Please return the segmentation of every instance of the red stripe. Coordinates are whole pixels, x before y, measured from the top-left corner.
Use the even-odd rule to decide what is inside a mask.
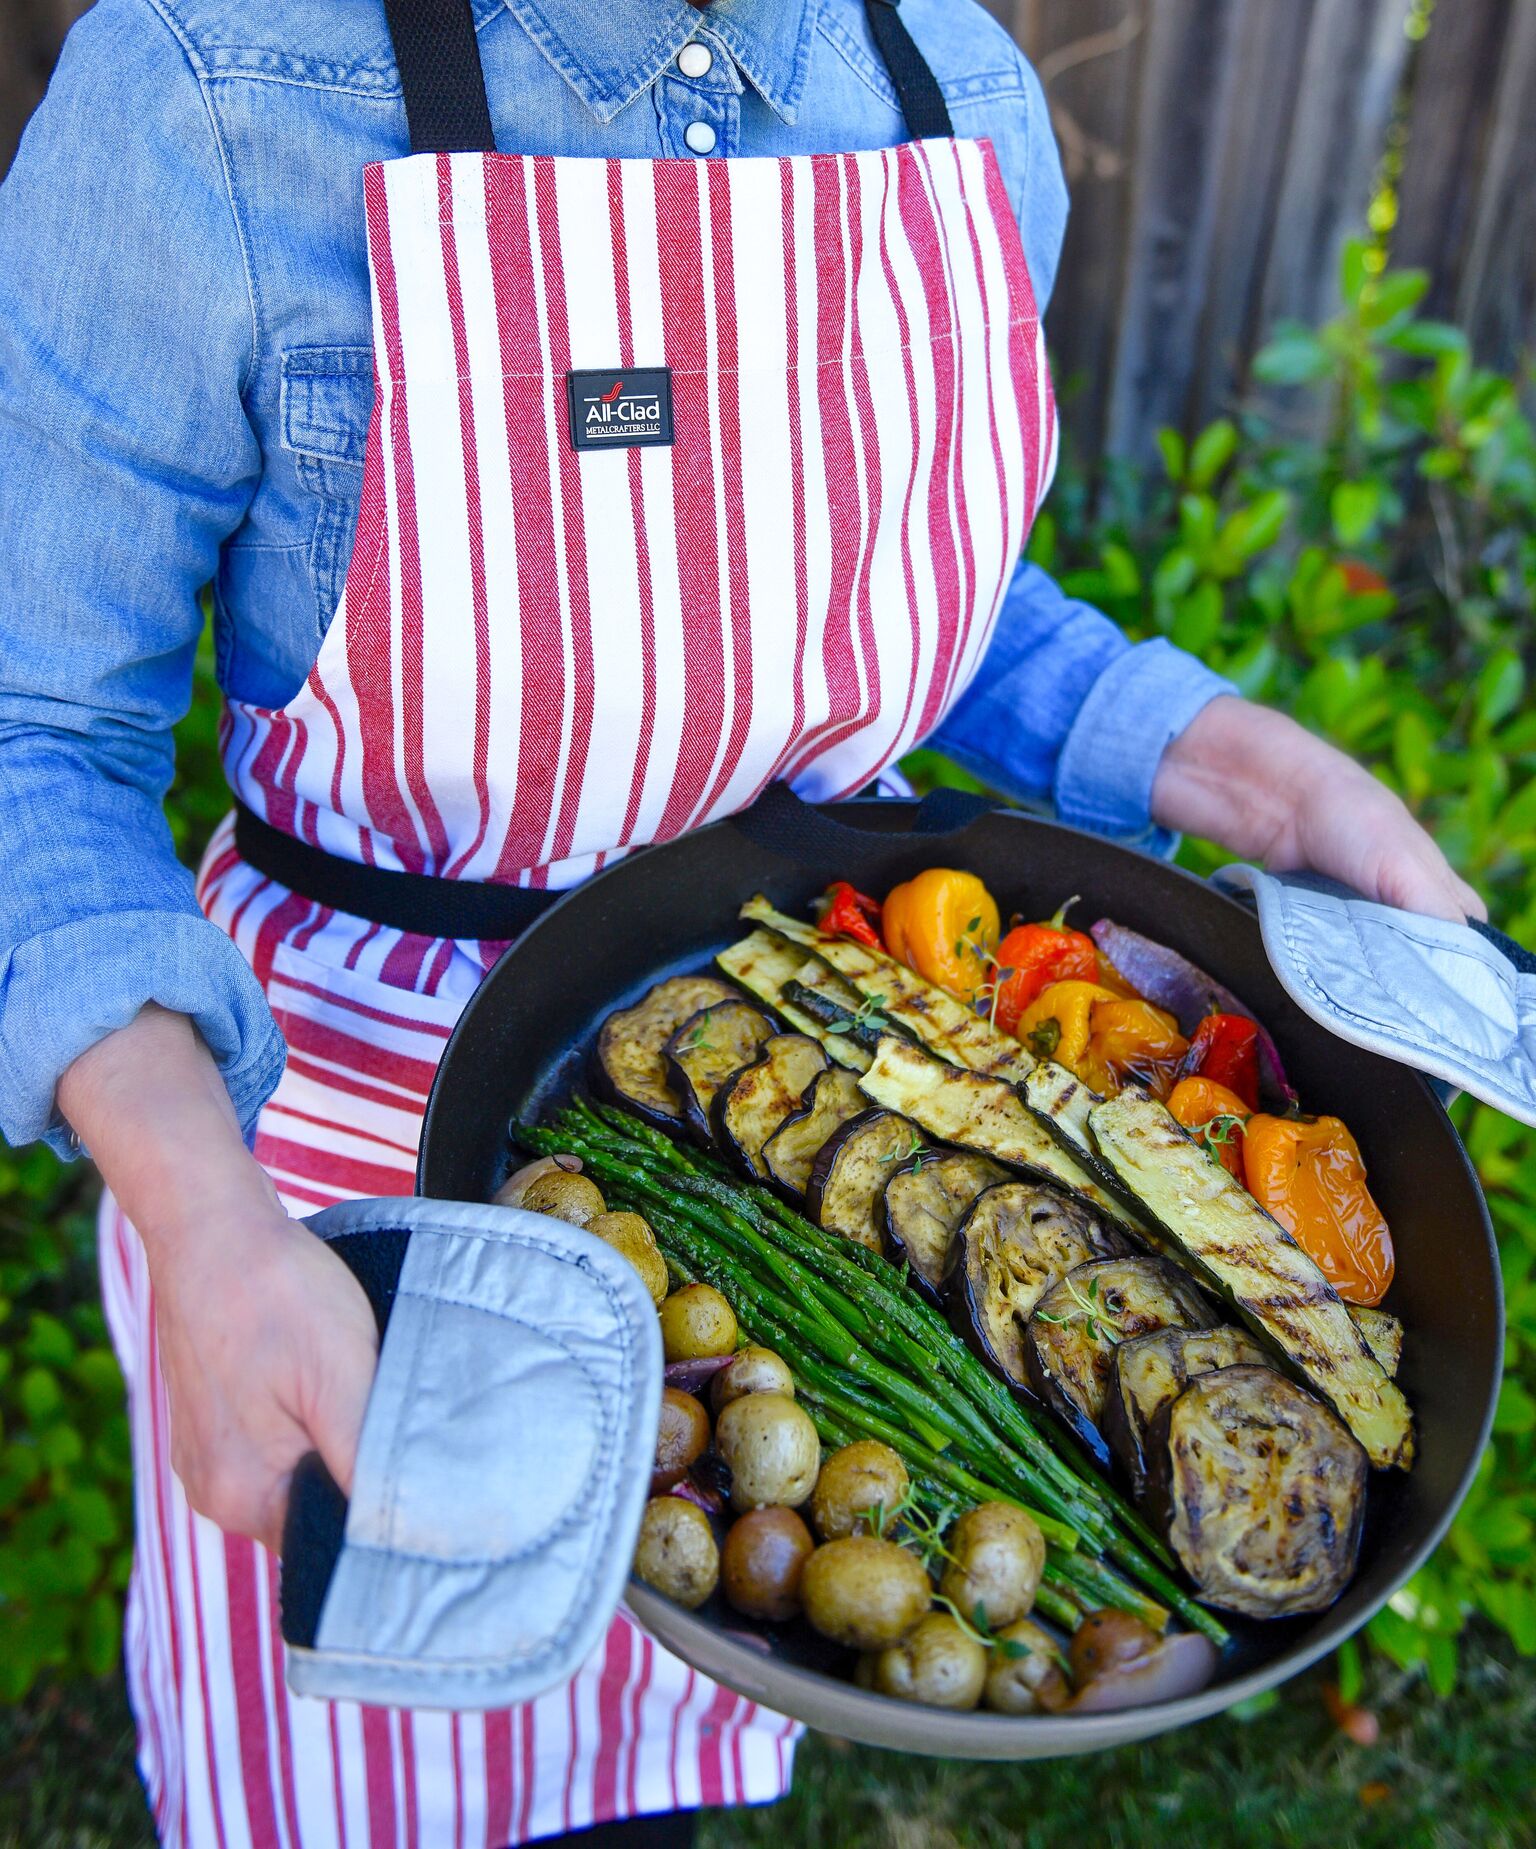
[[[916,736],[926,737],[937,721],[956,647],[960,597],[959,572],[948,493],[956,395],[955,357],[949,300],[932,206],[910,143],[898,153],[898,198],[903,226],[921,277],[927,324],[913,335],[929,358],[933,376],[935,433],[928,479],[928,513],[939,624],[932,674],[925,694]]]
[[[372,581],[357,606],[348,597],[346,647],[349,664],[369,660],[371,665],[366,698],[355,701],[360,734],[362,794],[368,823],[392,841],[402,865],[409,871],[423,872],[427,863],[397,778],[392,649],[389,639],[398,618],[389,603],[388,541],[382,543]],[[403,581],[407,578],[406,547],[414,548],[414,496],[400,493],[401,476],[409,478],[409,439],[406,420],[398,299],[383,168],[374,163],[365,169],[365,197],[370,252],[385,346],[390,397],[388,441],[396,464],[397,493],[391,513],[398,526]],[[419,665],[420,617],[419,554],[417,563],[416,604],[417,646],[412,655]],[[403,583],[403,595],[410,597],[410,587]]]
[[[643,1716],[654,1669],[654,1647],[649,1637],[642,1633],[636,1633],[640,1645],[641,1665],[640,1673],[632,1687],[630,1725],[630,1749],[625,1790],[627,1812],[634,1815],[639,1809],[638,1780],[642,1738]]]
[[[743,442],[730,171],[727,163],[703,163],[709,214],[715,323],[714,373],[723,481],[720,485],[727,553],[726,590],[731,640],[731,722],[724,755],[708,795],[690,820],[693,827],[709,817],[739,766],[750,728],[754,690],[751,609],[748,572],[742,453]]]
[[[705,1806],[719,1806],[727,1801],[724,1771],[723,1730],[727,1721],[735,1712],[740,1698],[723,1686],[716,1686],[711,1700],[699,1724],[699,1737],[701,1801]]]
[[[284,1656],[278,1619],[280,1592],[276,1557],[264,1551],[270,1665],[272,1700],[276,1718],[283,1812],[288,1849],[302,1849],[297,1811],[296,1788],[288,1701],[284,1677]]]
[[[403,1178],[409,1176],[409,1169],[369,1163],[341,1155],[334,1150],[320,1150],[263,1133],[259,1157],[263,1166],[305,1176],[317,1163],[320,1169],[309,1178],[340,1188],[354,1190],[363,1196],[387,1196],[398,1192]]]
[[[571,703],[569,749],[554,840],[547,860],[558,863],[571,855],[593,726],[594,638],[586,564],[587,552],[580,458],[568,442],[557,442],[558,484],[563,515],[566,601],[569,610],[574,698]],[[560,381],[572,366],[569,318],[566,301],[555,162],[542,156],[533,161],[538,234],[543,267],[550,371]],[[533,884],[545,884],[542,869]]]
[[[364,1705],[360,1710],[364,1751],[370,1849],[397,1849],[395,1785],[388,1710]]]
[[[633,839],[650,763],[654,734],[656,699],[656,660],[653,579],[644,501],[643,450],[631,447],[627,453],[631,512],[636,548],[636,587],[640,625],[641,671],[641,718],[629,796],[617,847],[627,846]],[[635,365],[629,277],[629,262],[622,182],[623,166],[618,160],[607,163],[607,182],[621,369]]]
[[[405,1849],[418,1849],[419,1837],[419,1807],[413,1718],[409,1710],[401,1710],[399,1715],[400,1723],[400,1747],[403,1770],[405,1824]]]
[[[266,915],[258,929],[254,943],[247,954],[252,968],[264,988],[271,979],[273,957],[280,943],[302,923],[306,921],[314,908],[312,901],[290,892]]]
[[[1008,282],[1010,301],[1009,356],[1017,409],[1025,437],[1026,479],[1025,523],[1032,522],[1042,494],[1044,461],[1049,449],[1050,427],[1054,420],[1054,401],[1048,374],[1045,382],[1048,414],[1045,429],[1038,428],[1039,377],[1036,362],[1035,336],[1038,326],[1038,311],[1017,222],[990,142],[982,147],[986,194]]]
[[[488,774],[491,661],[482,509],[470,359],[465,324],[455,225],[451,158],[443,155],[438,162],[438,199],[442,257],[458,379],[459,412],[464,461],[464,487],[467,518],[476,669],[475,705],[471,767],[480,818],[474,836],[445,869],[446,877],[458,877],[485,840],[490,812]]]
[[[568,1832],[573,1828],[575,1778],[579,1756],[579,1721],[577,1709],[577,1684],[574,1679],[567,1685],[566,1698],[568,1729],[568,1743],[562,1805],[564,1828]]]
[[[683,1716],[687,1712],[697,1680],[696,1674],[690,1667],[686,1674],[682,1693],[677,1699],[673,1711],[669,1747],[669,1762],[671,1785],[671,1809],[676,1810],[681,1806],[678,1767],[681,1728]]]
[[[536,1763],[535,1708],[530,1702],[519,1710],[522,1732],[519,1767],[520,1793],[516,1841],[525,1841],[529,1837],[535,1790]]]
[[[351,1073],[338,1072],[304,1059],[290,1057],[288,1064],[289,1071],[339,1095],[381,1105],[396,1111],[409,1113],[413,1107],[411,1099],[373,1085]]]
[[[222,1541],[229,1622],[230,1665],[245,1808],[254,1849],[280,1849],[267,1725],[266,1694],[262,1672],[255,1543],[239,1537],[223,1536]]]
[[[456,1711],[449,1714],[450,1754],[452,1769],[453,1791],[453,1849],[465,1849],[464,1838],[464,1798],[465,1792],[460,1715]]]
[[[170,1532],[171,1511],[173,1500],[173,1480],[162,1414],[162,1384],[158,1356],[158,1335],[151,1292],[146,1294],[143,1326],[146,1337],[146,1391],[150,1425],[160,1564],[166,1599],[166,1619],[169,1632],[173,1688],[179,1700],[182,1688],[182,1658],[176,1580],[173,1572]],[[186,1843],[188,1833],[188,1785],[185,1760],[185,1743],[177,1736],[182,1755],[179,1767],[181,1842]]]
[[[485,1715],[484,1734],[486,1796],[486,1849],[501,1849],[511,1840],[513,1799],[512,1780],[513,1715],[510,1710]],[[458,1750],[457,1728],[459,1719],[455,1715],[455,1754]]]
[[[227,1841],[217,1758],[215,1748],[208,1659],[196,1548],[195,1517],[188,1507],[184,1523],[188,1553],[201,1703],[203,1758],[207,1769],[210,1805],[219,1849],[225,1849]]]
[[[317,1019],[282,1008],[277,1009],[290,1051],[331,1061],[376,1080],[385,1080],[423,1098],[430,1090],[437,1064],[436,1060],[421,1059],[357,1037]]]
[[[829,613],[823,643],[823,668],[829,696],[828,716],[806,738],[788,773],[790,781],[800,776],[819,754],[830,732],[860,710],[860,690],[853,643],[858,565],[864,541],[864,516],[847,398],[848,286],[846,237],[843,220],[842,180],[853,168],[836,157],[812,157],[814,197],[814,243],[818,296],[817,389],[830,544]]]
[[[527,163],[518,157],[485,162],[487,230],[501,361],[518,581],[522,679],[517,768],[513,805],[493,878],[508,879],[538,863],[553,807],[566,688],[561,616],[561,596],[553,522],[544,361],[527,214]]]
[[[605,1642],[604,1661],[597,1692],[598,1744],[592,1778],[592,1823],[608,1822],[619,1815],[619,1765],[624,1743],[624,1700],[632,1667],[630,1627],[617,1620],[610,1627]]]
[[[402,1031],[429,1035],[446,1041],[451,1037],[452,1027],[440,1023],[420,1020],[410,1015],[396,1014],[333,991],[325,986],[285,973],[273,979],[273,988],[298,992],[312,996],[325,1004]]]
[[[666,362],[673,370],[675,446],[671,449],[675,540],[682,625],[683,713],[672,785],[654,839],[664,841],[682,832],[695,812],[716,753],[724,722],[725,676],[713,463],[713,432],[708,383],[711,355],[707,341],[699,197],[705,163],[677,160],[654,163],[653,170],[660,238],[660,288]]]
[[[346,1824],[344,1794],[341,1769],[342,1763],[338,1722],[338,1712],[335,1704],[327,1704],[327,1711],[330,1745],[330,1755],[337,1842],[345,1848],[349,1840]]]

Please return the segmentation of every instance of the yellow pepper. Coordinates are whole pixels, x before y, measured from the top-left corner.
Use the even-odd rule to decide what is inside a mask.
[[[1173,1084],[1176,1064],[1188,1048],[1174,1017],[1144,1001],[1122,997],[1104,985],[1079,980],[1068,980],[1049,985],[1019,1019],[1017,1037],[1039,1057],[1052,1059],[1098,1091],[1114,1092],[1129,1071],[1160,1092]]]
[[[931,868],[889,892],[882,911],[882,927],[888,952],[897,960],[964,1002],[971,1003],[988,979],[989,966],[1001,932],[997,905],[979,878],[965,871]]]

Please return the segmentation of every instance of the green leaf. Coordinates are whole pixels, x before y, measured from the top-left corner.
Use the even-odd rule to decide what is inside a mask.
[[[1412,312],[1428,291],[1430,280],[1428,273],[1421,270],[1405,269],[1386,273],[1375,280],[1365,289],[1361,302],[1361,322],[1367,329],[1380,330]]]
[[[1220,419],[1208,426],[1195,441],[1190,455],[1189,482],[1197,488],[1208,488],[1230,461],[1236,450],[1238,439],[1237,427],[1228,419]]]
[[[1466,355],[1469,350],[1468,336],[1459,328],[1449,323],[1419,319],[1387,336],[1386,344],[1405,355],[1422,358],[1436,358],[1444,354]]]
[[[62,1406],[63,1396],[55,1375],[46,1368],[34,1365],[23,1373],[18,1384],[18,1395],[23,1412],[34,1425],[40,1425],[55,1416]]]
[[[1262,383],[1279,386],[1298,386],[1319,381],[1331,372],[1333,363],[1327,350],[1319,339],[1309,331],[1298,328],[1277,336],[1255,356],[1252,368],[1255,377]]]
[[[1536,1400],[1519,1380],[1507,1375],[1502,1385],[1493,1423],[1494,1432],[1509,1435],[1522,1435],[1536,1430]]]
[[[1357,308],[1360,304],[1362,295],[1370,279],[1370,246],[1362,238],[1349,238],[1341,251],[1340,268],[1340,292],[1346,307]]]
[[[1366,539],[1376,526],[1382,503],[1382,486],[1377,480],[1340,483],[1333,491],[1330,502],[1331,519],[1335,534],[1341,545],[1354,546]]]
[[[1183,479],[1187,465],[1185,441],[1180,434],[1170,428],[1160,428],[1156,433],[1155,440],[1161,456],[1167,477],[1172,483],[1178,483]]]
[[[1473,697],[1477,722],[1485,734],[1516,710],[1521,705],[1526,679],[1524,665],[1518,653],[1507,648],[1495,651],[1479,671],[1474,684]]]

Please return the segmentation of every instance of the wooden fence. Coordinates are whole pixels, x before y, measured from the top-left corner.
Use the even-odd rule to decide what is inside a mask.
[[[1466,324],[1486,360],[1511,366],[1531,348],[1536,313],[1536,0],[1436,0],[1427,33],[1421,32],[1426,0],[984,0],[1028,51],[1045,81],[1074,197],[1073,224],[1048,322],[1073,437],[1083,454],[1146,458],[1158,425],[1195,426],[1241,394],[1251,353],[1278,316],[1314,319],[1333,308],[1339,249],[1361,225],[1388,145],[1406,146],[1393,257],[1434,272],[1433,310]],[[0,173],[45,83],[64,32],[89,0],[0,0]]]

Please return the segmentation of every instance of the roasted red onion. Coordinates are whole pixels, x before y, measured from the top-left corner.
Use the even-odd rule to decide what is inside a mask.
[[[669,1363],[664,1368],[664,1384],[691,1393],[699,1393],[715,1375],[730,1365],[735,1358],[734,1354],[700,1357]]]
[[[1166,1635],[1144,1656],[1115,1663],[1083,1682],[1065,1711],[1077,1713],[1103,1713],[1180,1699],[1198,1692],[1212,1680],[1219,1660],[1214,1644],[1194,1631]]]

